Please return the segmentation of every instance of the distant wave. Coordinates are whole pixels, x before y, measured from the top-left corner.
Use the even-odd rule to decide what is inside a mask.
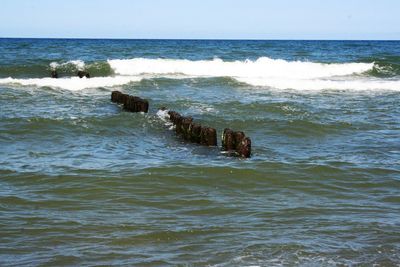
[[[321,63],[301,61],[288,61],[281,59],[273,59],[266,57],[262,57],[256,60],[232,61],[224,61],[218,58],[211,60],[199,60],[195,61],[182,59],[155,59],[141,58],[108,60],[107,62],[94,62],[87,64],[79,59],[62,63],[52,62],[48,68],[63,71],[70,69],[76,70],[87,69],[96,78],[80,79],[76,77],[63,77],[59,79],[41,78],[18,79],[14,78],[8,78],[0,79],[0,84],[10,84],[15,83],[23,85],[30,85],[56,87],[72,90],[80,90],[88,88],[120,86],[135,81],[139,81],[144,78],[150,78],[165,77],[170,79],[193,78],[226,77],[254,86],[272,89],[317,90],[331,89],[342,90],[400,90],[400,80],[395,77],[378,77],[373,75],[381,68],[374,63]],[[75,71],[70,71],[69,75],[75,75]]]
[[[116,60],[108,60],[108,62],[115,73],[122,75],[147,75],[151,74],[158,75],[177,75],[180,77],[184,75],[191,77],[230,77],[244,83],[251,85],[279,89],[314,90],[334,89],[339,90],[400,90],[400,80],[379,79],[374,77],[369,77],[367,74],[375,69],[375,63],[319,63],[299,61],[288,61],[280,59],[273,59],[266,57],[262,57],[254,61],[249,60],[243,61],[224,61],[220,59],[192,61],[188,60],[164,59],[152,59],[140,58]]]
[[[94,76],[109,76],[114,74],[108,63],[103,61],[87,63],[81,60],[69,60],[71,61],[63,62],[52,62],[49,64],[50,70],[57,70],[59,74],[64,75],[75,75],[77,71],[86,70]]]
[[[114,77],[97,77],[88,79],[86,78],[72,77],[55,79],[49,78],[40,78],[18,79],[10,78],[0,79],[0,84],[19,84],[24,86],[31,85],[41,87],[45,87],[60,88],[74,91],[79,90],[90,88],[109,87],[118,86],[141,80],[141,77],[119,76]]]
[[[219,59],[194,61],[186,60],[164,59],[150,59],[140,58],[117,60],[107,60],[111,67],[117,74],[126,75],[155,74],[182,74],[194,76],[222,77],[247,78],[281,78],[304,79],[309,79],[348,75],[366,72],[373,69],[375,63],[356,63],[328,64],[297,61],[288,61],[280,59],[273,59],[266,57],[262,57],[254,61],[249,60],[243,61],[234,61],[230,62]]]

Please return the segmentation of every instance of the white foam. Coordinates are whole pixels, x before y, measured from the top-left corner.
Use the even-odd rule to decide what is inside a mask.
[[[316,91],[329,89],[338,90],[343,90],[366,91],[370,90],[395,91],[400,91],[400,81],[398,80],[370,79],[372,78],[346,79],[348,80],[340,79],[289,79],[291,78],[283,79],[274,79],[252,78],[239,78],[236,80],[246,83],[250,84],[254,86],[259,86],[278,89],[282,90],[291,89],[299,90],[304,91]]]
[[[81,79],[77,77],[54,79],[49,78],[27,79],[0,79],[0,84],[14,83],[24,85],[44,86],[61,88],[71,90],[80,90],[88,88],[109,87],[123,85],[133,81],[139,81],[144,78],[164,77],[172,79],[211,77],[229,77],[253,86],[272,89],[316,90],[332,89],[339,90],[390,90],[400,91],[400,80],[394,79],[375,78],[362,74],[376,67],[373,63],[339,63],[329,64],[300,61],[288,61],[281,59],[273,59],[266,57],[262,57],[256,60],[234,61],[224,61],[220,59],[194,61],[181,59],[152,59],[140,58],[108,60],[109,65],[117,76],[113,77],[99,77],[88,79]],[[71,65],[78,69],[85,69],[85,62],[77,59],[63,63],[51,62],[50,67],[54,69]]]
[[[107,60],[111,67],[117,74],[126,75],[157,74],[182,74],[194,76],[228,77],[249,78],[295,78],[308,79],[348,75],[365,72],[373,68],[374,63],[356,63],[328,64],[297,61],[288,61],[280,59],[273,59],[266,57],[262,57],[254,61],[249,60],[243,61],[234,61],[230,62],[219,59],[194,61],[186,60],[164,59],[151,59],[139,58],[119,60]]]
[[[116,60],[108,60],[108,62],[115,73],[122,75],[144,75],[165,76],[170,78],[174,75],[178,78],[182,78],[182,74],[188,77],[230,77],[242,82],[252,85],[280,89],[317,90],[329,89],[350,90],[400,90],[400,80],[391,81],[383,79],[372,79],[362,74],[373,69],[375,63],[339,63],[329,64],[299,61],[288,61],[280,59],[273,59],[266,57],[262,57],[254,61],[249,60],[243,61],[224,61],[220,59],[192,61],[188,60],[166,59],[150,59],[140,58]]]
[[[40,78],[20,79],[8,78],[0,79],[0,84],[19,84],[24,86],[33,85],[33,86],[46,87],[60,88],[74,91],[81,90],[89,88],[108,87],[118,86],[126,84],[131,82],[140,81],[141,79],[140,77],[126,76],[117,76],[113,77],[105,77],[85,78],[74,77],[54,79],[52,78]]]
[[[160,110],[162,109],[158,110],[156,114],[161,120],[165,122],[169,122],[170,117],[169,113],[168,115],[169,110]]]
[[[77,70],[84,70],[85,68],[85,62],[81,60],[71,60],[64,63],[52,62],[50,64],[50,68],[54,70],[58,68],[63,67],[70,65],[74,65]]]
[[[60,64],[56,62],[51,62],[50,64],[50,68],[53,70],[57,69],[58,68]]]

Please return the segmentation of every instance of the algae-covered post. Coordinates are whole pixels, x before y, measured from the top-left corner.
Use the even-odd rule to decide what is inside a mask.
[[[117,91],[113,91],[111,94],[111,101],[115,103],[121,103],[122,100],[121,99],[123,94],[121,92]]]
[[[51,73],[51,78],[58,78],[58,72],[56,70],[52,70]]]
[[[132,96],[125,94],[122,93],[118,91],[113,91],[111,94],[111,101],[115,103],[122,104],[123,104],[124,109],[131,112],[142,112],[147,113],[149,108],[149,104],[148,100],[140,98],[141,97]]]
[[[203,127],[201,128],[200,139],[200,144],[208,146],[217,146],[217,134],[216,129],[209,127]]]
[[[190,127],[189,128],[190,137],[190,141],[194,143],[198,143],[199,145],[201,138],[201,134],[202,128],[200,124],[195,123],[191,123]]]
[[[78,71],[77,76],[80,78],[87,77],[85,78],[90,78],[90,76],[89,72],[85,71]]]
[[[217,134],[215,129],[213,128],[201,126],[200,124],[193,122],[193,117],[185,117],[177,112],[173,111],[169,111],[168,113],[170,120],[175,126],[176,134],[182,136],[184,140],[203,145],[208,146],[217,146]]]
[[[226,128],[223,133],[222,138],[222,150],[224,151],[233,152],[237,155],[241,157],[249,158],[251,155],[251,140],[248,136],[247,138],[244,133],[240,131],[234,131],[228,128]]]

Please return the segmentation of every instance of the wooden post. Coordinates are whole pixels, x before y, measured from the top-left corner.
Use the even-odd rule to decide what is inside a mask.
[[[222,150],[224,151],[233,152],[237,155],[241,157],[248,158],[251,156],[251,140],[248,136],[247,138],[244,133],[240,131],[232,131],[231,129],[227,128],[226,128],[223,133],[222,138]]]
[[[142,112],[147,113],[149,109],[149,104],[148,100],[140,98],[141,97],[127,95],[122,93],[118,91],[113,91],[111,94],[111,101],[115,103],[122,104],[123,104],[124,109],[131,112]]]

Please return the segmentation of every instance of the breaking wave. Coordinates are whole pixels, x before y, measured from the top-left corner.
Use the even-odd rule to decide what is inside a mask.
[[[53,70],[61,69],[66,68],[71,68],[79,70],[84,70],[85,66],[85,62],[81,60],[72,60],[63,63],[53,62],[50,63],[50,68]]]
[[[139,81],[144,78],[150,78],[165,77],[170,79],[193,78],[228,77],[252,86],[265,87],[272,89],[317,90],[331,89],[340,90],[400,90],[400,79],[396,75],[389,77],[387,73],[390,68],[373,63],[321,63],[301,61],[289,61],[281,59],[273,59],[266,57],[262,57],[256,60],[232,61],[224,61],[217,58],[210,60],[162,59],[135,58],[131,59],[115,59],[104,61],[86,63],[80,60],[74,60],[66,62],[53,62],[48,65],[48,70],[57,70],[61,75],[61,79],[39,78],[6,78],[0,79],[0,84],[14,84],[58,87],[71,90],[80,90],[88,88],[120,86],[135,81]],[[80,79],[74,76],[77,70],[85,70],[90,72],[92,79]]]
[[[274,59],[262,57],[254,61],[249,60],[228,62],[220,59],[192,61],[188,60],[162,59],[149,59],[141,58],[118,60],[107,60],[111,67],[116,73],[123,75],[156,74],[183,74],[193,76],[220,77],[223,76],[238,78],[286,78],[309,79],[348,75],[366,72],[374,68],[374,63],[356,63],[330,64],[296,61],[288,61],[280,59]]]
[[[400,80],[394,80],[382,79],[375,77],[371,77],[368,73],[377,69],[374,63],[321,63],[298,61],[288,61],[280,59],[273,59],[266,57],[262,57],[254,61],[249,60],[243,61],[234,61],[228,62],[220,59],[192,61],[188,60],[164,59],[152,59],[140,58],[117,60],[108,60],[108,62],[115,73],[122,75],[147,75],[151,74],[156,75],[176,75],[180,77],[184,75],[191,77],[230,77],[238,81],[246,83],[250,85],[279,89],[316,90],[330,89],[343,90],[400,90]]]
[[[73,91],[86,89],[91,88],[108,87],[119,86],[133,82],[139,81],[142,79],[139,77],[123,76],[117,76],[113,77],[105,77],[85,78],[74,77],[54,79],[50,78],[40,78],[18,79],[10,78],[0,79],[0,84],[17,84],[25,86],[31,85],[41,87],[47,87],[60,88],[69,90]]]

